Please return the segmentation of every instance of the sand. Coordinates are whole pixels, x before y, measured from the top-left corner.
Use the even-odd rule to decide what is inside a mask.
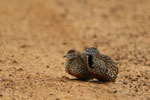
[[[0,0],[0,100],[150,100],[150,1],[148,0],[91,0],[19,0]],[[92,46],[97,47],[100,51],[100,52],[110,56],[117,64],[119,68],[119,73],[116,82],[105,83],[96,81],[83,81],[73,80],[74,78],[65,72],[63,57],[69,49],[75,49],[83,52],[86,48]]]

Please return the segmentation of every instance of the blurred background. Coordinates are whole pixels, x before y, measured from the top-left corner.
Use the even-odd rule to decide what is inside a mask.
[[[148,0],[91,0],[19,0],[0,0],[0,100],[7,100],[63,100],[69,99],[78,100],[117,100],[115,99],[122,100],[131,99],[131,97],[136,100],[149,100],[150,86],[150,13],[150,1]],[[66,79],[74,78],[66,73],[65,72],[63,63],[64,61],[63,57],[69,49],[75,49],[83,52],[86,48],[92,46],[97,47],[100,51],[102,53],[109,55],[118,65],[120,72],[115,83],[101,84],[86,82],[70,81]]]

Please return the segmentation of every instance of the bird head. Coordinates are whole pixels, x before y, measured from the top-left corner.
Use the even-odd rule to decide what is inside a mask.
[[[79,53],[75,50],[69,50],[65,56],[63,56],[63,58],[67,58],[71,59],[76,57],[78,54]]]
[[[87,55],[94,56],[95,56],[100,53],[99,52],[97,49],[98,48],[92,47],[88,48],[85,50],[86,51],[82,53]]]

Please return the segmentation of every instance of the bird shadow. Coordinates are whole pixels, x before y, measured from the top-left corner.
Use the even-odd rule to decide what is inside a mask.
[[[86,80],[75,78],[74,79],[70,79],[68,80],[72,81],[85,82],[87,82],[97,84],[104,84],[111,83],[106,81],[93,80]]]
[[[89,83],[100,84],[104,84],[109,83],[107,81],[103,81],[95,80],[90,80]]]
[[[76,81],[85,82],[89,82],[86,80],[75,78],[72,79],[68,79],[71,81]]]
[[[62,78],[69,81],[78,82],[87,82],[97,84],[106,84],[111,82],[105,81],[100,81],[95,79],[87,80],[75,78],[71,78],[71,79],[68,77],[63,76]]]
[[[87,80],[76,78],[71,78],[64,76],[60,77],[65,80],[72,81],[77,81],[80,82],[78,81],[83,82],[87,82]]]

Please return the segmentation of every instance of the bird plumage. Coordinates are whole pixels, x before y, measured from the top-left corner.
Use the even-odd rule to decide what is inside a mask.
[[[90,48],[88,48],[84,53],[88,55],[88,69],[92,76],[101,81],[115,81],[115,80],[117,77],[118,72],[118,68],[114,61],[108,56],[100,53],[99,52],[96,48],[92,47]]]
[[[88,66],[87,62],[86,55],[79,52],[75,50],[69,50],[67,54],[68,55],[63,56],[66,58],[67,58],[65,62],[65,68],[66,72],[73,76],[77,77],[78,79],[85,80],[91,79],[92,77],[89,72],[87,66]]]

